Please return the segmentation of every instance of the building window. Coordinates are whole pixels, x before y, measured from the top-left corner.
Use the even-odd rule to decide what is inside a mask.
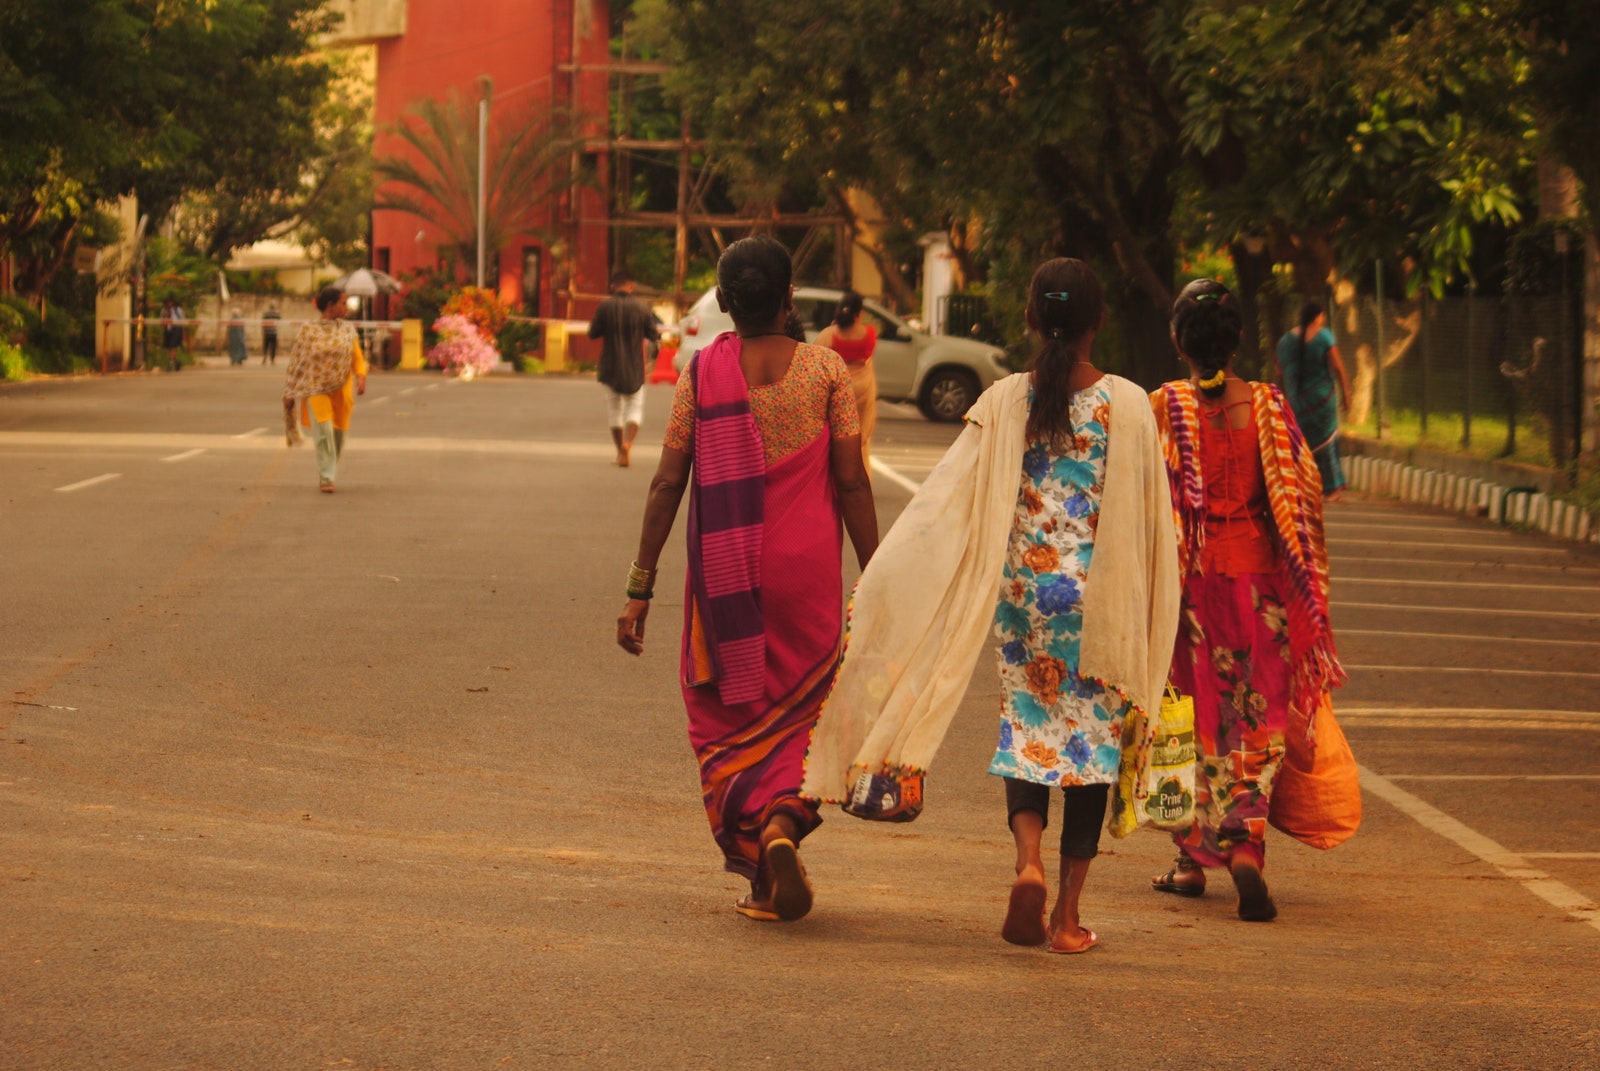
[[[542,257],[542,250],[535,246],[524,246],[522,257],[521,287],[523,311],[525,315],[536,317],[540,315],[540,296]]]

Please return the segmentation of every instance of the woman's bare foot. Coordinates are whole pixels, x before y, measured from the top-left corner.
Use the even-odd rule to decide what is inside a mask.
[[[766,823],[761,836],[764,872],[770,884],[772,908],[780,920],[795,921],[807,915],[813,906],[814,893],[797,850],[797,832],[792,821],[781,815],[775,815]]]
[[[778,921],[779,917],[771,901],[771,897],[761,879],[751,882],[751,892],[737,901],[734,906],[736,912],[757,921]]]
[[[1042,866],[1029,863],[1020,868],[1011,890],[1001,934],[1003,939],[1009,943],[1028,946],[1037,946],[1048,940],[1045,912],[1047,892]]]
[[[1059,954],[1079,954],[1087,951],[1098,943],[1098,935],[1090,929],[1077,924],[1051,928],[1047,952]]]

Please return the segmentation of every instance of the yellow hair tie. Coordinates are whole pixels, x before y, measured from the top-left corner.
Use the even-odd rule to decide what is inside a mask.
[[[1200,380],[1199,385],[1202,389],[1213,390],[1223,385],[1226,379],[1225,370],[1218,370],[1214,376],[1210,378]]]

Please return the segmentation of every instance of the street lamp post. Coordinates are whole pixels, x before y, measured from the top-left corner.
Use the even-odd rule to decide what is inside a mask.
[[[477,233],[476,284],[480,289],[484,286],[486,255],[485,242],[486,218],[486,147],[489,103],[487,99],[481,99],[478,108],[477,187]]]

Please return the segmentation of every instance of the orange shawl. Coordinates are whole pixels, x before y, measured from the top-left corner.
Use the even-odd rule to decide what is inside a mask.
[[[1328,690],[1346,679],[1336,654],[1329,616],[1329,576],[1323,525],[1321,478],[1311,451],[1281,391],[1274,385],[1254,382],[1252,389],[1261,457],[1273,522],[1272,530],[1288,603],[1290,650],[1292,661],[1290,721],[1310,736],[1317,707]],[[1191,380],[1167,382],[1151,395],[1167,469],[1179,540],[1181,576],[1200,570],[1206,508],[1203,477],[1198,452],[1200,432],[1197,391]]]

